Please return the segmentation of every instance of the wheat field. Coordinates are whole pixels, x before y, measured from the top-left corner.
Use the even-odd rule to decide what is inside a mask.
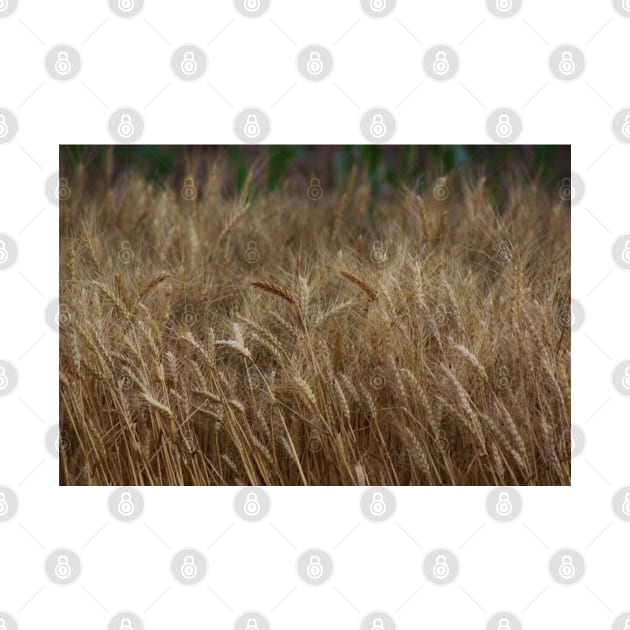
[[[421,192],[402,186],[386,191],[374,205],[367,175],[357,166],[343,185],[316,195],[289,183],[279,190],[256,195],[225,193],[228,172],[218,160],[206,170],[203,195],[175,187],[159,188],[132,171],[102,191],[90,191],[78,175],[68,177],[72,193],[60,201],[60,484],[74,485],[570,485],[570,205],[536,177],[507,176],[509,194],[498,203],[489,190],[495,175],[470,167],[442,176],[440,191],[428,184]],[[250,191],[264,164],[251,169],[243,191]]]

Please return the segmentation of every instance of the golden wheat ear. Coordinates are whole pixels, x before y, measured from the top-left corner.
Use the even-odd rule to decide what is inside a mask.
[[[259,280],[252,280],[249,285],[256,287],[280,297],[297,306],[298,302],[296,296],[287,288],[271,282]]]
[[[299,302],[296,296],[287,288],[272,282],[258,280],[250,281],[250,285],[256,287],[280,297],[289,302],[294,306],[298,322],[302,330],[305,330],[305,325],[300,308]]]
[[[376,300],[378,296],[377,290],[372,286],[364,280],[355,274],[345,269],[338,270],[341,275],[360,288],[368,295],[371,300]]]

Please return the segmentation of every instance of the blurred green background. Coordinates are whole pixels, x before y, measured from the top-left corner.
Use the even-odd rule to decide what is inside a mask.
[[[477,175],[486,175],[497,196],[501,196],[502,182],[514,174],[531,179],[537,178],[543,185],[558,186],[562,179],[570,176],[570,145],[256,145],[208,145],[190,146],[166,145],[61,145],[60,150],[60,175],[71,182],[81,176],[83,195],[101,194],[131,173],[139,173],[157,189],[164,187],[180,189],[188,177],[193,179],[199,198],[203,197],[213,163],[219,161],[228,193],[241,193],[249,171],[253,168],[255,175],[247,193],[253,195],[308,186],[314,177],[324,189],[340,189],[348,179],[354,166],[369,179],[373,201],[404,184],[419,192],[432,185],[436,177],[452,175],[463,168]]]

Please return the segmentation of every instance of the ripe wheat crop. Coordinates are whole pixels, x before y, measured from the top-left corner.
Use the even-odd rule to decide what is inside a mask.
[[[385,192],[374,205],[369,183],[359,170],[342,189],[326,191],[317,201],[292,187],[251,197],[223,193],[220,167],[211,170],[203,196],[185,200],[177,189],[158,190],[133,173],[102,194],[91,194],[73,180],[71,198],[60,201],[60,483],[65,484],[165,485],[169,484],[336,485],[557,485],[570,483],[570,206],[537,179],[513,177],[500,204],[488,190],[493,180],[469,169],[446,178],[447,196],[401,188]]]

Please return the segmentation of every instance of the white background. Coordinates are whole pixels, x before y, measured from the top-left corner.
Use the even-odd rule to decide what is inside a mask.
[[[295,2],[273,0],[269,12],[257,19],[242,18],[231,2],[147,2],[139,16],[124,20],[111,13],[105,1],[21,1],[15,13],[0,20],[0,105],[18,115],[20,131],[10,143],[0,145],[0,231],[16,239],[21,251],[16,265],[0,273],[0,357],[16,365],[20,381],[12,395],[0,398],[0,483],[18,493],[18,515],[0,525],[0,610],[14,615],[21,629],[104,627],[120,609],[137,612],[148,628],[230,628],[240,613],[256,609],[268,616],[274,629],[358,628],[361,618],[372,610],[388,611],[401,628],[482,628],[497,610],[511,610],[530,629],[611,627],[614,618],[629,607],[630,525],[615,517],[611,507],[612,493],[630,482],[630,399],[615,392],[610,378],[615,365],[630,356],[627,322],[630,308],[629,273],[614,265],[609,249],[616,238],[629,231],[630,147],[619,142],[610,128],[614,113],[629,105],[630,20],[616,14],[611,3],[527,0],[518,14],[506,20],[495,17],[481,0],[399,0],[395,12],[380,21],[364,14],[358,1]],[[270,488],[271,512],[262,523],[245,523],[234,514],[232,488],[142,488],[146,508],[140,519],[127,525],[112,519],[107,508],[108,488],[58,488],[57,460],[44,447],[44,433],[58,421],[58,335],[44,322],[45,305],[58,295],[58,211],[45,196],[44,183],[58,168],[58,144],[112,142],[106,123],[111,112],[124,105],[141,111],[146,126],[140,143],[236,143],[232,121],[240,110],[251,105],[265,110],[272,120],[268,143],[363,143],[358,122],[364,110],[382,105],[396,116],[394,143],[488,143],[485,120],[500,105],[517,110],[524,124],[518,143],[571,143],[573,168],[586,182],[586,195],[572,210],[572,295],[584,304],[587,322],[572,337],[572,421],[586,433],[586,449],[573,461],[572,488],[522,488],[523,512],[513,523],[498,523],[488,516],[484,503],[490,488],[406,488],[395,490],[398,508],[393,518],[379,525],[365,520],[359,510],[360,488]],[[328,584],[313,588],[299,581],[294,567],[300,550],[320,546],[332,554],[336,571]],[[428,584],[420,568],[424,555],[437,546],[456,552],[462,568],[456,582],[443,588]],[[313,42],[330,48],[336,65],[329,79],[309,84],[296,72],[297,51]],[[181,83],[170,71],[170,54],[183,43],[195,43],[206,51],[209,65],[203,80]],[[461,66],[455,79],[435,83],[422,72],[422,52],[436,43],[448,43],[458,51]],[[76,550],[84,566],[79,581],[64,588],[51,583],[44,573],[45,557],[58,546]],[[578,549],[586,559],[586,575],[577,585],[563,587],[549,578],[548,558],[562,546]],[[189,588],[172,580],[170,559],[183,546],[203,550],[209,571],[203,583]],[[51,80],[43,64],[47,50],[60,42],[78,48],[83,63],[79,76],[65,84]],[[586,71],[577,81],[565,83],[551,75],[547,61],[553,48],[567,42],[579,47],[586,57]]]

